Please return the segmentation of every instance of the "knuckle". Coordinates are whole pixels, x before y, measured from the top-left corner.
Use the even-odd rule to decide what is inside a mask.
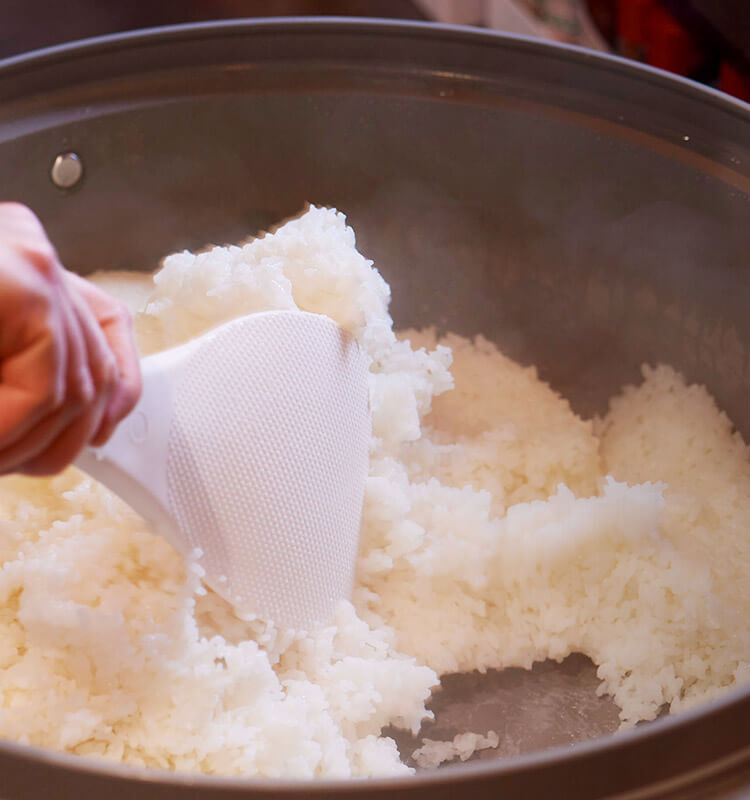
[[[22,213],[30,212],[30,209],[22,203],[15,201],[5,201],[0,204],[0,211],[5,215],[12,215]]]
[[[95,396],[95,389],[88,373],[83,370],[81,370],[69,389],[66,401],[75,411],[79,412],[89,407],[94,400]]]
[[[0,205],[0,229],[3,233],[3,239],[19,257],[35,268],[37,272],[52,277],[58,267],[57,254],[41,223],[34,213],[27,207],[18,203],[5,203]]]
[[[36,219],[36,217],[29,207],[22,203],[15,201],[7,201],[0,204],[3,212],[12,215],[16,218],[21,217],[25,217],[31,219]]]
[[[32,408],[31,413],[38,417],[43,417],[54,413],[60,410],[66,401],[66,388],[63,381],[59,380],[51,380],[39,393],[36,398]]]
[[[47,284],[39,284],[38,282],[23,296],[23,305],[27,317],[36,323],[44,330],[47,335],[52,336],[53,332],[50,327],[50,323],[55,307],[55,302],[54,291]]]
[[[62,391],[57,391],[55,387],[50,387],[50,389],[39,398],[34,408],[34,413],[39,416],[46,416],[59,410],[63,403],[64,397]]]
[[[115,357],[111,353],[102,359],[101,370],[101,387],[103,392],[111,393],[117,386],[119,378],[119,370]]]
[[[48,240],[44,237],[29,243],[22,245],[21,252],[24,258],[33,266],[37,273],[50,280],[56,277],[59,267],[57,261],[57,256],[54,248]]]
[[[41,224],[32,210],[27,206],[18,202],[11,201],[0,203],[0,216],[4,222],[15,229],[23,232],[28,231],[37,231],[41,229]]]

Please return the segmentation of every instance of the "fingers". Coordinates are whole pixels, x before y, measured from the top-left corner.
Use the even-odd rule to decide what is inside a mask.
[[[61,281],[54,251],[36,217],[25,206],[4,202],[0,208],[0,371],[0,450],[19,440],[42,419],[57,410],[64,401],[66,395],[68,359],[65,324],[61,312],[66,293]]]
[[[24,318],[22,323],[25,329],[22,347],[16,348],[8,347],[10,354],[0,358],[0,451],[22,438],[46,416],[56,411],[64,403],[67,392],[68,351],[65,333],[65,326],[59,312],[57,298],[51,297],[21,305],[17,310]],[[10,321],[6,322],[9,312],[3,312],[3,328],[12,326]],[[0,294],[5,287],[0,279]]]
[[[75,292],[71,292],[74,309],[86,346],[88,367],[95,386],[95,396],[93,402],[89,405],[81,419],[77,420],[74,427],[76,432],[64,441],[70,443],[70,447],[74,447],[76,434],[82,440],[79,449],[88,443],[94,444],[95,436],[99,430],[112,397],[120,382],[118,363],[104,333],[91,309],[82,297]],[[78,453],[77,449],[72,458]]]
[[[74,420],[83,412],[93,399],[95,391],[95,386],[87,370],[87,352],[85,342],[77,326],[67,325],[64,337],[67,354],[67,373],[61,400],[57,406],[12,443],[0,449],[0,474],[18,469],[29,460],[43,453],[65,429]]]
[[[87,443],[103,444],[116,425],[136,404],[141,388],[140,368],[130,316],[124,306],[88,282],[64,270],[37,217],[27,208],[18,204],[0,202],[0,400],[0,473],[17,470],[36,475],[54,473],[68,464]]]
[[[69,289],[71,318],[65,320],[67,330],[77,332],[70,345],[71,381],[76,381],[75,366],[83,362],[89,371],[94,394],[84,405],[76,404],[78,411],[73,415],[54,414],[35,428],[28,438],[19,444],[19,448],[25,448],[25,459],[18,470],[28,475],[38,476],[54,474],[72,462],[86,444],[101,445],[108,439],[117,423],[133,408],[140,394],[141,384],[140,368],[130,316],[118,302],[77,276],[66,273],[65,282]],[[0,453],[0,472],[5,465],[4,453]],[[11,451],[7,454],[11,460],[15,454]]]
[[[64,429],[62,433],[40,454],[24,462],[18,471],[29,476],[49,476],[59,472],[72,463],[89,440],[95,427],[93,421],[96,416],[94,412],[89,412],[78,417]]]
[[[72,294],[66,307],[66,329],[70,335],[69,348],[71,352],[69,375],[69,390],[62,413],[53,415],[35,427],[27,438],[19,444],[18,455],[23,454],[23,462],[17,470],[29,475],[48,475],[56,473],[72,462],[91,439],[99,426],[117,377],[116,363],[92,313],[81,299]],[[88,382],[88,392],[80,394],[81,378],[84,371]],[[17,454],[11,452],[6,455],[10,458]]]
[[[60,267],[55,249],[49,240],[41,223],[34,213],[27,207],[18,203],[7,202],[0,204],[0,240],[8,247],[13,249],[41,274],[45,276],[52,276]]]
[[[17,471],[26,471],[26,465],[33,459],[38,458],[54,445],[67,429],[80,418],[89,416],[97,399],[98,388],[97,383],[98,375],[92,375],[90,368],[90,357],[86,334],[68,297],[64,296],[58,299],[56,308],[61,321],[61,332],[56,338],[59,344],[65,347],[66,355],[65,366],[66,370],[64,388],[60,402],[30,427],[25,425],[25,434],[0,450],[0,472]],[[66,466],[67,461],[50,458],[42,462],[48,465],[43,471],[33,474],[51,474]],[[85,440],[80,442],[79,449],[86,444]]]
[[[64,337],[52,330],[42,330],[23,350],[0,363],[0,407],[2,411],[0,418],[0,451],[22,438],[46,416],[60,408],[66,397],[66,369],[67,355]]]
[[[40,239],[48,241],[46,234],[41,223],[34,213],[26,206],[20,203],[12,202],[1,202],[0,207],[0,233],[4,242],[29,240],[34,241]]]
[[[142,385],[140,362],[135,342],[132,318],[124,305],[86,280],[71,273],[66,273],[66,279],[71,286],[78,291],[93,313],[115,359],[118,376],[100,425],[92,440],[92,445],[99,446],[105,443],[118,423],[134,408],[140,396]]]
[[[76,292],[70,292],[71,319],[67,321],[69,329],[78,331],[82,354],[93,384],[92,396],[75,417],[60,428],[55,436],[27,458],[20,469],[26,474],[35,476],[54,474],[72,462],[83,448],[92,441],[101,424],[106,409],[120,378],[116,359],[98,322],[88,305]]]

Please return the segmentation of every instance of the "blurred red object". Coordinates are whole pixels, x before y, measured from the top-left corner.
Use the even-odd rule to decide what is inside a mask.
[[[617,32],[618,48],[621,55],[641,61],[645,61],[647,57],[648,39],[648,29],[650,13],[655,4],[655,0],[618,0],[617,9]]]
[[[746,102],[750,102],[750,75],[746,74],[741,74],[733,65],[726,61],[722,61],[720,69],[720,73],[719,88],[723,91],[740,99]]]
[[[595,25],[610,46],[616,47],[617,42],[617,9],[618,5],[617,0],[584,0],[590,16]]]
[[[649,10],[647,30],[647,60],[650,65],[684,76],[689,76],[698,68],[704,57],[704,52],[696,38],[675,17],[662,7],[656,4]]]

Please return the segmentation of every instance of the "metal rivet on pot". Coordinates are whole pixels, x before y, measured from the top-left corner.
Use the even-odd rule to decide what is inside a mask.
[[[60,188],[67,189],[74,187],[81,180],[83,173],[83,165],[78,155],[72,151],[58,154],[53,163],[50,174],[54,184]]]

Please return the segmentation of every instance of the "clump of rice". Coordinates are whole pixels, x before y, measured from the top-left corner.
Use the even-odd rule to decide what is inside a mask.
[[[465,761],[479,751],[496,748],[499,743],[499,738],[496,732],[490,730],[486,736],[475,733],[468,732],[456,735],[452,741],[433,740],[425,738],[422,746],[413,752],[412,757],[416,764],[423,768],[434,768],[445,762],[457,759]]]
[[[583,420],[534,372],[507,359],[488,341],[410,331],[395,335],[388,311],[389,287],[356,249],[354,234],[335,210],[311,208],[303,216],[246,245],[169,256],[154,277],[143,307],[143,284],[130,277],[125,291],[140,311],[135,322],[144,354],[179,343],[237,315],[273,308],[300,309],[327,314],[353,333],[369,360],[373,434],[355,594],[328,628],[296,636],[265,623],[241,621],[219,597],[201,588],[197,572],[112,494],[73,468],[52,480],[0,479],[0,735],[14,740],[132,763],[213,773],[277,776],[365,776],[408,772],[392,739],[380,735],[387,724],[416,731],[429,715],[424,706],[442,673],[523,665],[580,651],[596,661],[602,691],[614,695],[624,726],[704,700],[750,679],[750,460],[747,447],[702,387],[689,386],[669,367],[645,370],[643,385],[625,389],[603,420]],[[427,746],[426,760],[488,746],[481,738]]]

